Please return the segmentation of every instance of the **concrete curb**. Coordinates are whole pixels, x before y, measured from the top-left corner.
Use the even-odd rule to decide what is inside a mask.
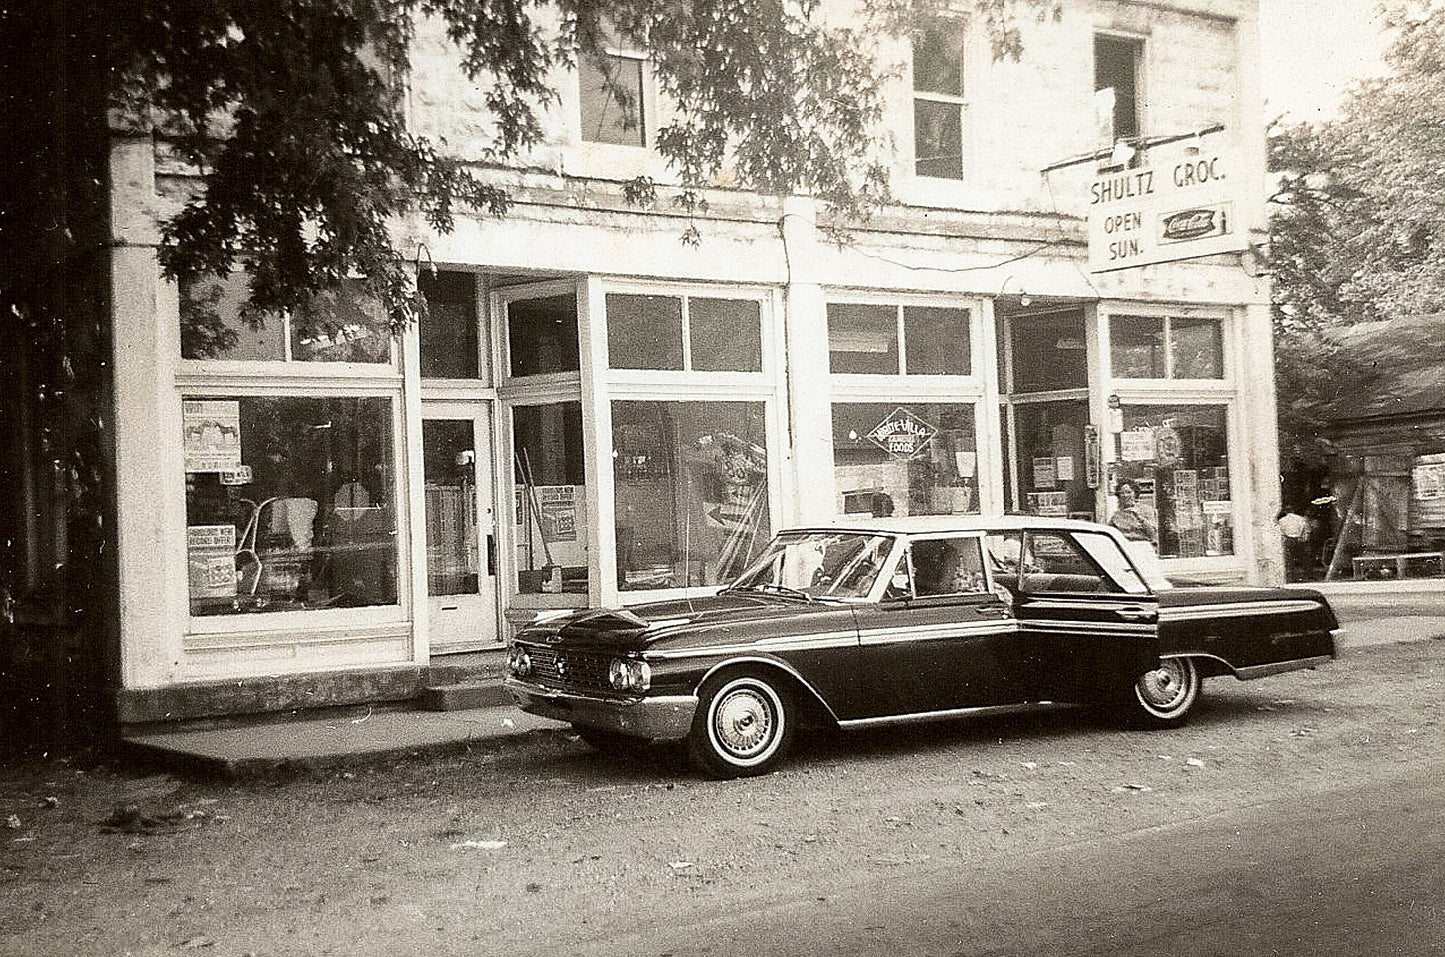
[[[356,719],[302,719],[288,722],[196,730],[172,730],[126,736],[118,743],[121,755],[147,765],[232,780],[270,776],[296,771],[317,771],[443,754],[478,747],[500,747],[539,734],[571,733],[569,725],[525,714],[512,706],[494,706],[461,712],[401,711],[373,712]]]

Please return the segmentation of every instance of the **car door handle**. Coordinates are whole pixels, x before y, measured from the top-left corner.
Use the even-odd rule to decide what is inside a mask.
[[[1156,617],[1156,612],[1152,609],[1135,606],[1131,606],[1117,609],[1116,614],[1121,618],[1128,621],[1153,621]]]

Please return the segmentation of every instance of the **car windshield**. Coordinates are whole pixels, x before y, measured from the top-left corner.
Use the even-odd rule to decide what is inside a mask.
[[[726,589],[776,593],[807,599],[860,600],[868,597],[893,544],[893,536],[866,533],[813,531],[781,534],[771,542],[762,554]]]

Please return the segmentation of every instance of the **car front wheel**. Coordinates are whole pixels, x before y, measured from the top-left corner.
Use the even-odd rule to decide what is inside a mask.
[[[1135,681],[1126,699],[1126,710],[1132,719],[1147,726],[1164,727],[1183,723],[1200,695],[1202,680],[1192,659],[1185,657],[1162,658],[1159,668],[1145,673]]]
[[[700,704],[688,740],[691,756],[702,769],[716,777],[729,778],[762,774],[778,765],[790,749],[794,733],[794,714],[791,696],[788,690],[763,677],[736,674],[708,680],[700,696]]]

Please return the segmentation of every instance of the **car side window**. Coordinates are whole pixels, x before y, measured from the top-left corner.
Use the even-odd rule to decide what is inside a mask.
[[[984,573],[981,543],[978,537],[954,537],[948,538],[914,540],[909,547],[909,559],[912,569],[914,592],[919,597],[978,594],[987,592],[987,581]]]
[[[985,539],[986,550],[995,581],[1011,589],[1017,589],[1021,570],[1027,564],[1024,560],[1022,532],[1008,532],[988,534]]]
[[[1026,534],[1024,554],[1028,559],[1023,564],[1019,588],[1025,593],[1070,593],[1117,592],[1125,590],[1106,575],[1098,563],[1088,556],[1066,533],[1039,531]]]
[[[1115,585],[1117,590],[1132,594],[1149,594],[1149,587],[1130,562],[1129,558],[1115,539],[1105,533],[1076,533],[1074,538],[1091,559],[1097,562]]]

